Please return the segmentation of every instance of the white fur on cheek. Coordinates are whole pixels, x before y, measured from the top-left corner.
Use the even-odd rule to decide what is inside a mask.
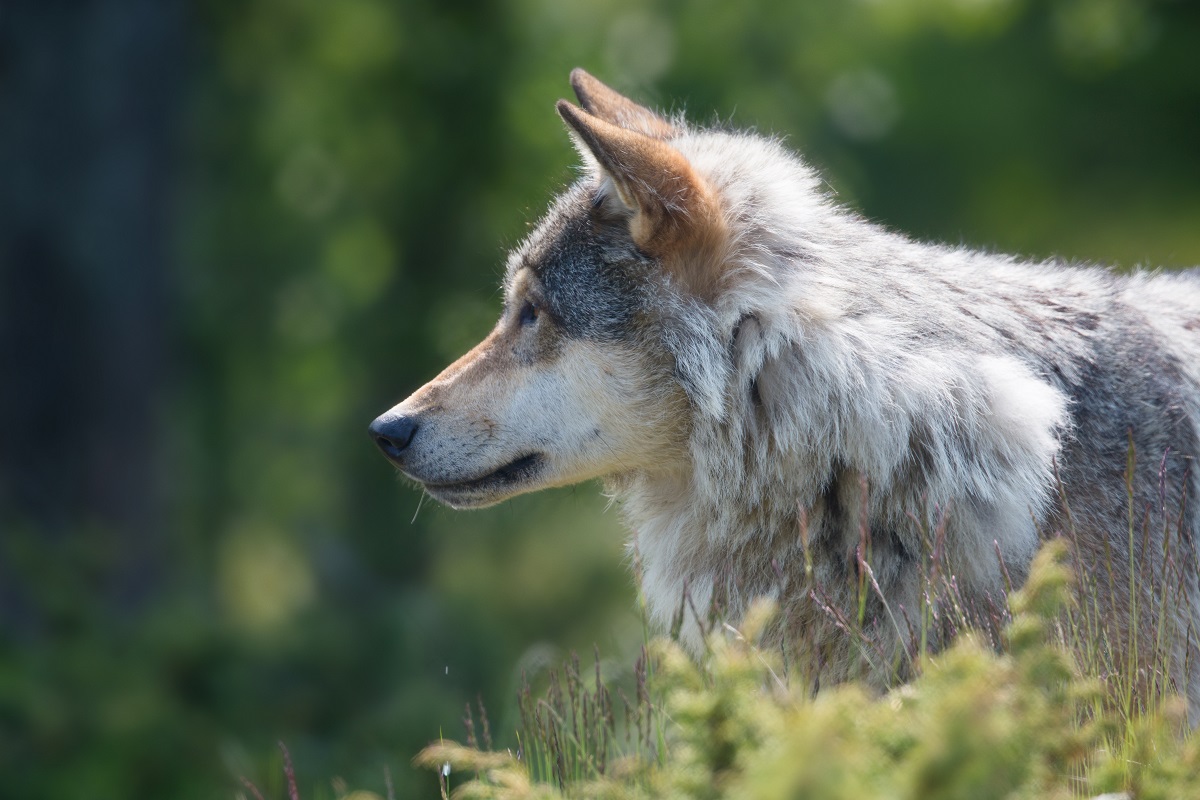
[[[540,451],[549,459],[541,486],[560,485],[642,469],[662,460],[662,450],[668,447],[679,424],[662,414],[663,407],[671,405],[660,396],[672,388],[647,379],[646,369],[637,358],[614,345],[568,340],[552,363],[521,369],[504,406],[494,409],[506,450]]]

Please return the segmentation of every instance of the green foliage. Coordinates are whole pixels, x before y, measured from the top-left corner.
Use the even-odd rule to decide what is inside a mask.
[[[1191,797],[1200,791],[1200,737],[1184,735],[1183,702],[1177,699],[1127,724],[1118,711],[1095,711],[1099,686],[1078,673],[1058,631],[1071,596],[1063,541],[1049,543],[1036,560],[1026,587],[1013,598],[1014,617],[1007,629],[1008,651],[1000,655],[969,633],[940,655],[925,660],[920,678],[878,697],[856,684],[833,687],[813,697],[785,682],[772,655],[754,646],[773,609],[763,604],[752,611],[741,631],[713,639],[709,656],[699,664],[668,640],[654,642],[659,672],[646,699],[664,730],[665,758],[638,747],[607,774],[579,767],[536,781],[536,765],[511,755],[441,743],[428,747],[417,759],[425,766],[478,773],[453,794],[463,798],[651,798],[655,797],[840,800],[871,798],[934,800],[1085,797],[1124,790],[1137,798]],[[583,763],[595,756],[571,747],[554,755]]]

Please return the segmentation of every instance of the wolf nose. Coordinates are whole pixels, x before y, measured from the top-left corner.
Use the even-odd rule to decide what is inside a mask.
[[[369,433],[376,444],[391,461],[400,462],[404,457],[404,452],[412,442],[418,426],[414,418],[410,417],[391,417],[384,415],[375,420],[369,428]]]

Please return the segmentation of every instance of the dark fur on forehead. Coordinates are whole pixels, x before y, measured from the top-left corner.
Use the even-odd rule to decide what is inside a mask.
[[[637,249],[628,230],[628,215],[615,210],[592,180],[584,179],[560,195],[532,235],[510,255],[505,287],[510,295],[518,272],[526,267],[534,274],[536,298],[568,337],[606,342],[653,341],[657,351],[672,358],[673,376],[692,403],[707,413],[719,416],[723,397],[717,388],[724,385],[721,375],[730,368],[728,348],[714,311],[699,300],[678,290],[654,259]]]
[[[532,271],[543,294],[542,301],[553,318],[569,337],[608,341],[629,338],[653,263],[636,248],[628,232],[627,221],[597,202],[598,190],[593,181],[585,180],[574,185],[561,195],[529,238],[514,251],[509,261],[506,283],[511,284],[520,268],[528,268]]]

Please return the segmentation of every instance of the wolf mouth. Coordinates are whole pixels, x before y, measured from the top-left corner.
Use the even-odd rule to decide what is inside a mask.
[[[531,453],[515,459],[480,477],[463,481],[445,482],[423,482],[424,488],[436,496],[440,494],[453,495],[470,494],[524,482],[533,477],[540,470],[545,458],[542,453]]]

